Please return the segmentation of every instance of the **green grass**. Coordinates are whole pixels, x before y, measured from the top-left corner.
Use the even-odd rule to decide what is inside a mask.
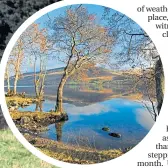
[[[3,168],[57,168],[41,160],[35,156],[33,155],[20,144],[11,132],[10,130],[0,130],[0,167]]]

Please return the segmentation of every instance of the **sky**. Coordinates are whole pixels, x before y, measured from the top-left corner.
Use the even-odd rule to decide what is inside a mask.
[[[35,21],[35,23],[39,24],[41,29],[44,28],[46,28],[46,23],[47,23],[51,20],[49,19],[53,20],[56,17],[60,15],[64,14],[64,13],[70,6],[66,6],[52,11],[44,15]],[[103,6],[93,5],[85,4],[82,6],[86,7],[90,14],[96,14],[96,19],[99,24],[104,25],[105,25],[104,21],[101,19],[104,12],[104,10]],[[56,68],[65,67],[65,64],[57,60],[53,59],[49,59],[48,58],[48,62],[47,69],[52,69]],[[26,72],[31,72],[33,71],[33,67],[30,67],[26,69]],[[131,67],[129,65],[125,65],[121,68],[126,69]],[[116,63],[115,62],[117,61],[114,58],[109,61]],[[80,4],[76,5],[71,6],[73,8],[78,7]],[[115,10],[111,9],[111,14],[117,11],[115,11]],[[66,56],[62,53],[61,52],[61,57],[65,57]],[[118,50],[119,48],[119,46],[114,49],[112,50]],[[53,56],[51,55],[50,55],[50,58]],[[39,66],[40,65],[36,66],[39,67]],[[136,26],[138,26],[137,24]],[[56,54],[55,52],[54,54]]]
[[[44,28],[45,27],[45,23],[50,20],[49,19],[49,18],[52,19],[53,19],[58,16],[64,13],[66,9],[67,9],[71,6],[67,6],[65,7],[59,8],[50,12],[49,13],[44,15],[37,20],[36,19],[36,23],[40,24],[41,28]],[[89,12],[90,13],[98,15],[95,17],[100,21],[101,18],[103,13],[103,6],[95,5],[93,5],[85,4],[81,6],[86,7]],[[73,5],[73,7],[77,7],[81,4],[77,5]]]
[[[35,23],[39,24],[41,28],[45,28],[46,26],[46,22],[49,22],[50,18],[52,20],[56,17],[63,14],[70,6],[65,6],[67,7],[63,7],[52,11],[44,15],[37,20],[36,21]],[[94,5],[93,5],[86,4],[82,6],[86,7],[89,12],[89,13],[94,14],[96,14],[96,21],[97,19],[100,24],[104,24],[103,23],[101,19],[102,15],[103,15],[103,11],[104,11],[102,6]],[[48,60],[48,65],[47,69],[50,69],[63,67],[66,65],[61,62],[56,61],[52,59],[50,60]],[[81,4],[76,4],[78,5],[73,5],[73,7],[77,7]],[[64,56],[63,52],[62,55],[63,56]]]

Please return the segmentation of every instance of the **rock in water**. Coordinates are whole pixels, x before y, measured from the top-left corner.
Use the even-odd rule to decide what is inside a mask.
[[[117,133],[109,133],[109,135],[113,137],[120,138],[121,136],[121,134]]]
[[[102,130],[105,131],[110,131],[110,128],[108,127],[103,127]]]

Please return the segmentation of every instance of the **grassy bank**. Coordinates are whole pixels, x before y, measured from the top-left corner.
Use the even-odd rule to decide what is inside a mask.
[[[53,166],[41,160],[33,155],[20,144],[13,135],[10,130],[0,130],[0,167],[3,168],[55,168],[55,166]]]
[[[26,111],[22,112],[18,110],[19,107],[23,107],[28,106],[32,104],[39,103],[36,99],[28,97],[23,97],[18,94],[19,95],[6,97],[7,105],[11,116],[13,120],[18,127],[18,128],[20,127],[24,129],[27,129],[34,132],[38,132],[43,131],[47,129],[46,126],[60,121],[64,121],[68,120],[68,116],[66,113],[54,112],[49,111],[51,112],[33,111],[35,112]],[[38,108],[37,110],[39,110]]]
[[[31,104],[37,100],[34,98],[27,97],[15,96],[9,96],[11,97],[6,97],[6,100],[7,104],[11,101],[15,101],[16,103],[21,104],[25,102],[29,104]]]
[[[107,150],[99,150],[86,147],[77,146],[73,145],[64,144],[64,143],[48,139],[34,136],[28,134],[24,134],[25,138],[34,146],[47,155],[58,160],[70,163],[81,164],[91,164],[104,162],[118,157],[122,155],[123,153],[124,152],[119,149]]]
[[[14,112],[10,112],[10,114],[13,120],[21,132],[24,130],[25,132],[25,130],[29,132],[34,132],[34,133],[46,131],[48,129],[47,126],[51,124],[58,123],[56,122],[64,121],[68,120],[68,118],[67,114],[62,114],[54,112],[30,112],[24,111],[26,112],[12,111]]]

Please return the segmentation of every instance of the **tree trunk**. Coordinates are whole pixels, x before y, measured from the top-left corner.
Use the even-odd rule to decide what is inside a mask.
[[[17,88],[18,76],[16,74],[14,82],[14,95],[18,94],[17,93]]]
[[[159,115],[163,101],[164,93],[164,75],[162,63],[160,57],[159,60],[157,60],[155,67],[155,74],[156,90],[157,105],[158,115]]]
[[[35,88],[36,98],[39,99],[39,93],[37,84],[35,82]]]
[[[7,80],[8,86],[8,94],[10,91],[10,80],[9,76]]]
[[[37,101],[36,104],[35,111],[38,111],[39,103]]]
[[[55,109],[55,112],[58,112],[63,113],[64,112],[63,109],[63,89],[66,82],[68,78],[68,74],[67,76],[66,73],[65,73],[62,78],[60,83],[58,87],[57,93],[57,97]]]
[[[9,75],[8,64],[6,68],[8,69],[6,71],[7,81],[8,93],[10,92],[10,76]]]

